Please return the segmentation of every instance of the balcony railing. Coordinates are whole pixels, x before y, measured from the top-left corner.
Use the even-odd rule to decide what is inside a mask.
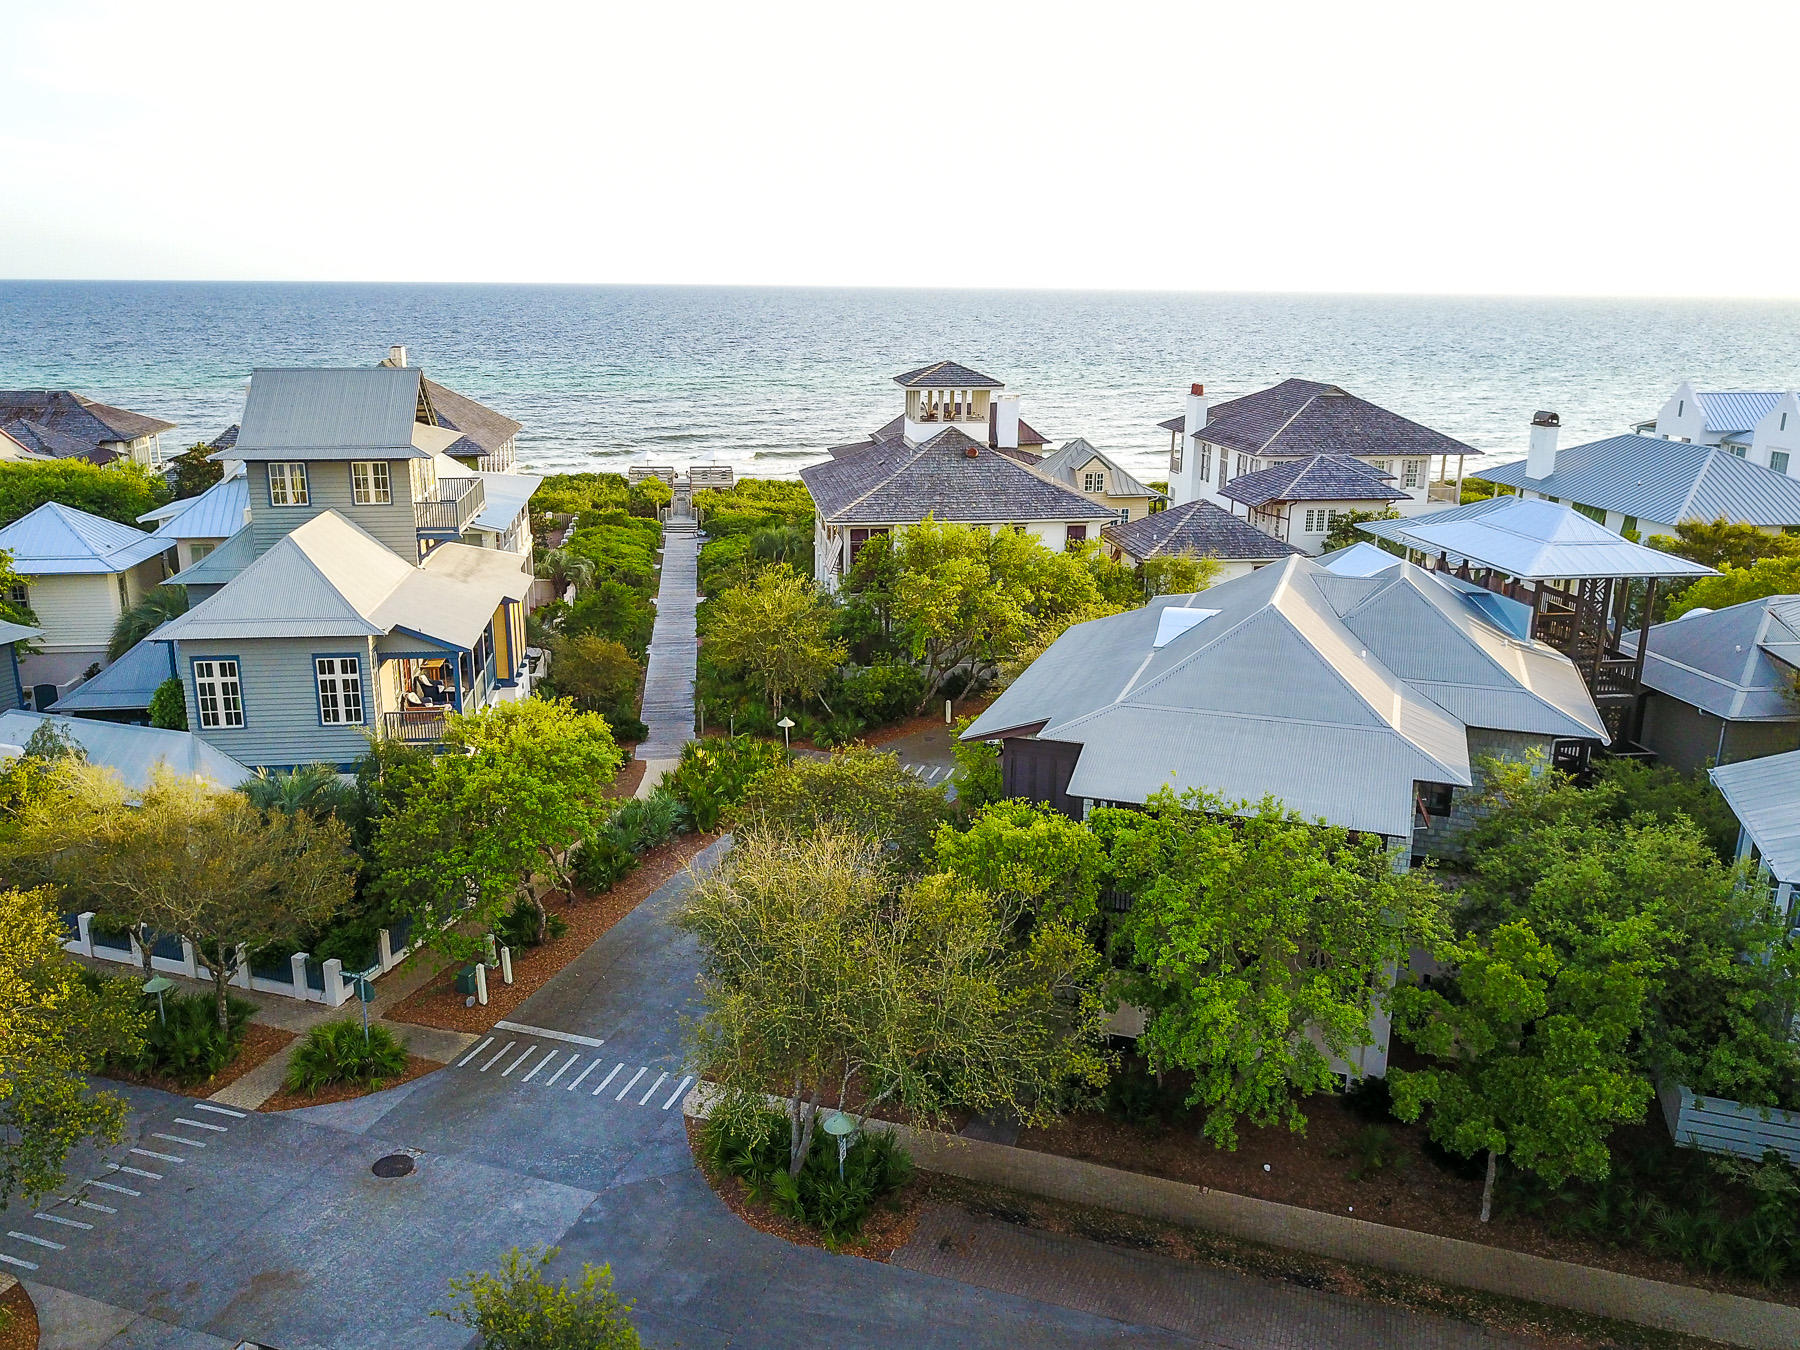
[[[383,714],[383,733],[389,739],[417,745],[441,744],[447,728],[446,714],[451,710],[445,706],[409,709]]]
[[[459,538],[469,523],[485,506],[485,489],[483,480],[477,477],[439,479],[432,496],[415,501],[415,519],[418,532],[423,535],[448,539]]]

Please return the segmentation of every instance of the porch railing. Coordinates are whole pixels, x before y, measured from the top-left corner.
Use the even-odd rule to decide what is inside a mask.
[[[422,708],[383,713],[383,733],[388,738],[411,744],[436,744],[443,740],[447,726],[447,708]]]
[[[440,478],[432,496],[414,501],[416,529],[423,534],[451,537],[460,536],[472,518],[485,507],[485,487],[482,478]]]

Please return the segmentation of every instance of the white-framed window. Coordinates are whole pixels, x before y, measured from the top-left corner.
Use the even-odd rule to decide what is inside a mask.
[[[1241,477],[1250,471],[1249,467],[1250,461],[1249,456],[1239,453],[1236,458],[1236,463],[1235,472],[1236,476]]]
[[[363,721],[362,697],[359,659],[353,656],[314,658],[320,721],[324,725],[360,725]]]
[[[1183,454],[1182,445],[1184,438],[1183,433],[1176,433],[1173,440],[1170,458],[1170,471],[1172,476],[1181,472],[1183,463]]]
[[[193,667],[197,705],[201,728],[222,728],[243,727],[245,723],[238,663],[235,659],[206,659],[194,661]]]
[[[1117,508],[1116,514],[1118,523],[1123,524],[1129,523],[1131,518],[1130,511],[1128,507]]]
[[[190,556],[193,561],[197,562],[212,553],[216,547],[214,543],[207,541],[193,543],[190,547]]]
[[[1404,460],[1403,473],[1403,485],[1408,488],[1416,488],[1420,486],[1422,477],[1422,461],[1414,459]]]
[[[1199,473],[1198,474],[1200,481],[1204,482],[1211,479],[1211,445],[1203,442],[1200,447]]]
[[[306,506],[309,502],[306,468],[304,462],[272,462],[268,465],[270,505],[279,507]]]
[[[1103,471],[1086,471],[1083,477],[1083,491],[1089,493],[1101,493],[1105,491],[1105,475]]]
[[[19,582],[10,586],[7,593],[7,598],[10,603],[23,606],[29,606],[30,600],[29,585],[23,582]]]
[[[1790,458],[1790,453],[1786,451],[1776,451],[1772,450],[1770,454],[1770,466],[1773,471],[1784,474],[1788,473]]]
[[[352,461],[351,470],[354,503],[358,505],[388,505],[392,502],[389,466],[386,461]]]
[[[1320,534],[1327,533],[1336,522],[1340,515],[1339,510],[1324,508],[1310,508],[1305,511],[1303,533]]]
[[[1371,462],[1373,468],[1381,473],[1392,474],[1393,462],[1391,459],[1378,459]]]

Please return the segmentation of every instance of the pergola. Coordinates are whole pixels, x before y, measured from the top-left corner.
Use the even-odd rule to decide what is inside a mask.
[[[1405,547],[1421,562],[1529,606],[1532,636],[1566,653],[1581,673],[1596,704],[1620,733],[1635,733],[1628,721],[1637,703],[1658,583],[1716,574],[1712,568],[1630,541],[1563,504],[1506,495],[1408,519],[1365,523],[1361,530]],[[1623,637],[1635,626],[1636,646],[1627,646]]]

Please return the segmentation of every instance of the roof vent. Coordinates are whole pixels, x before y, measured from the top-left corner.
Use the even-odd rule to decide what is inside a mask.
[[[1531,422],[1532,426],[1555,427],[1560,427],[1560,417],[1556,412],[1540,410],[1535,412]]]
[[[972,460],[978,458],[978,446],[973,443],[965,447],[964,452],[965,458]]]
[[[1163,609],[1160,615],[1157,632],[1152,646],[1158,649],[1197,626],[1205,620],[1218,614],[1219,610],[1170,606]]]

